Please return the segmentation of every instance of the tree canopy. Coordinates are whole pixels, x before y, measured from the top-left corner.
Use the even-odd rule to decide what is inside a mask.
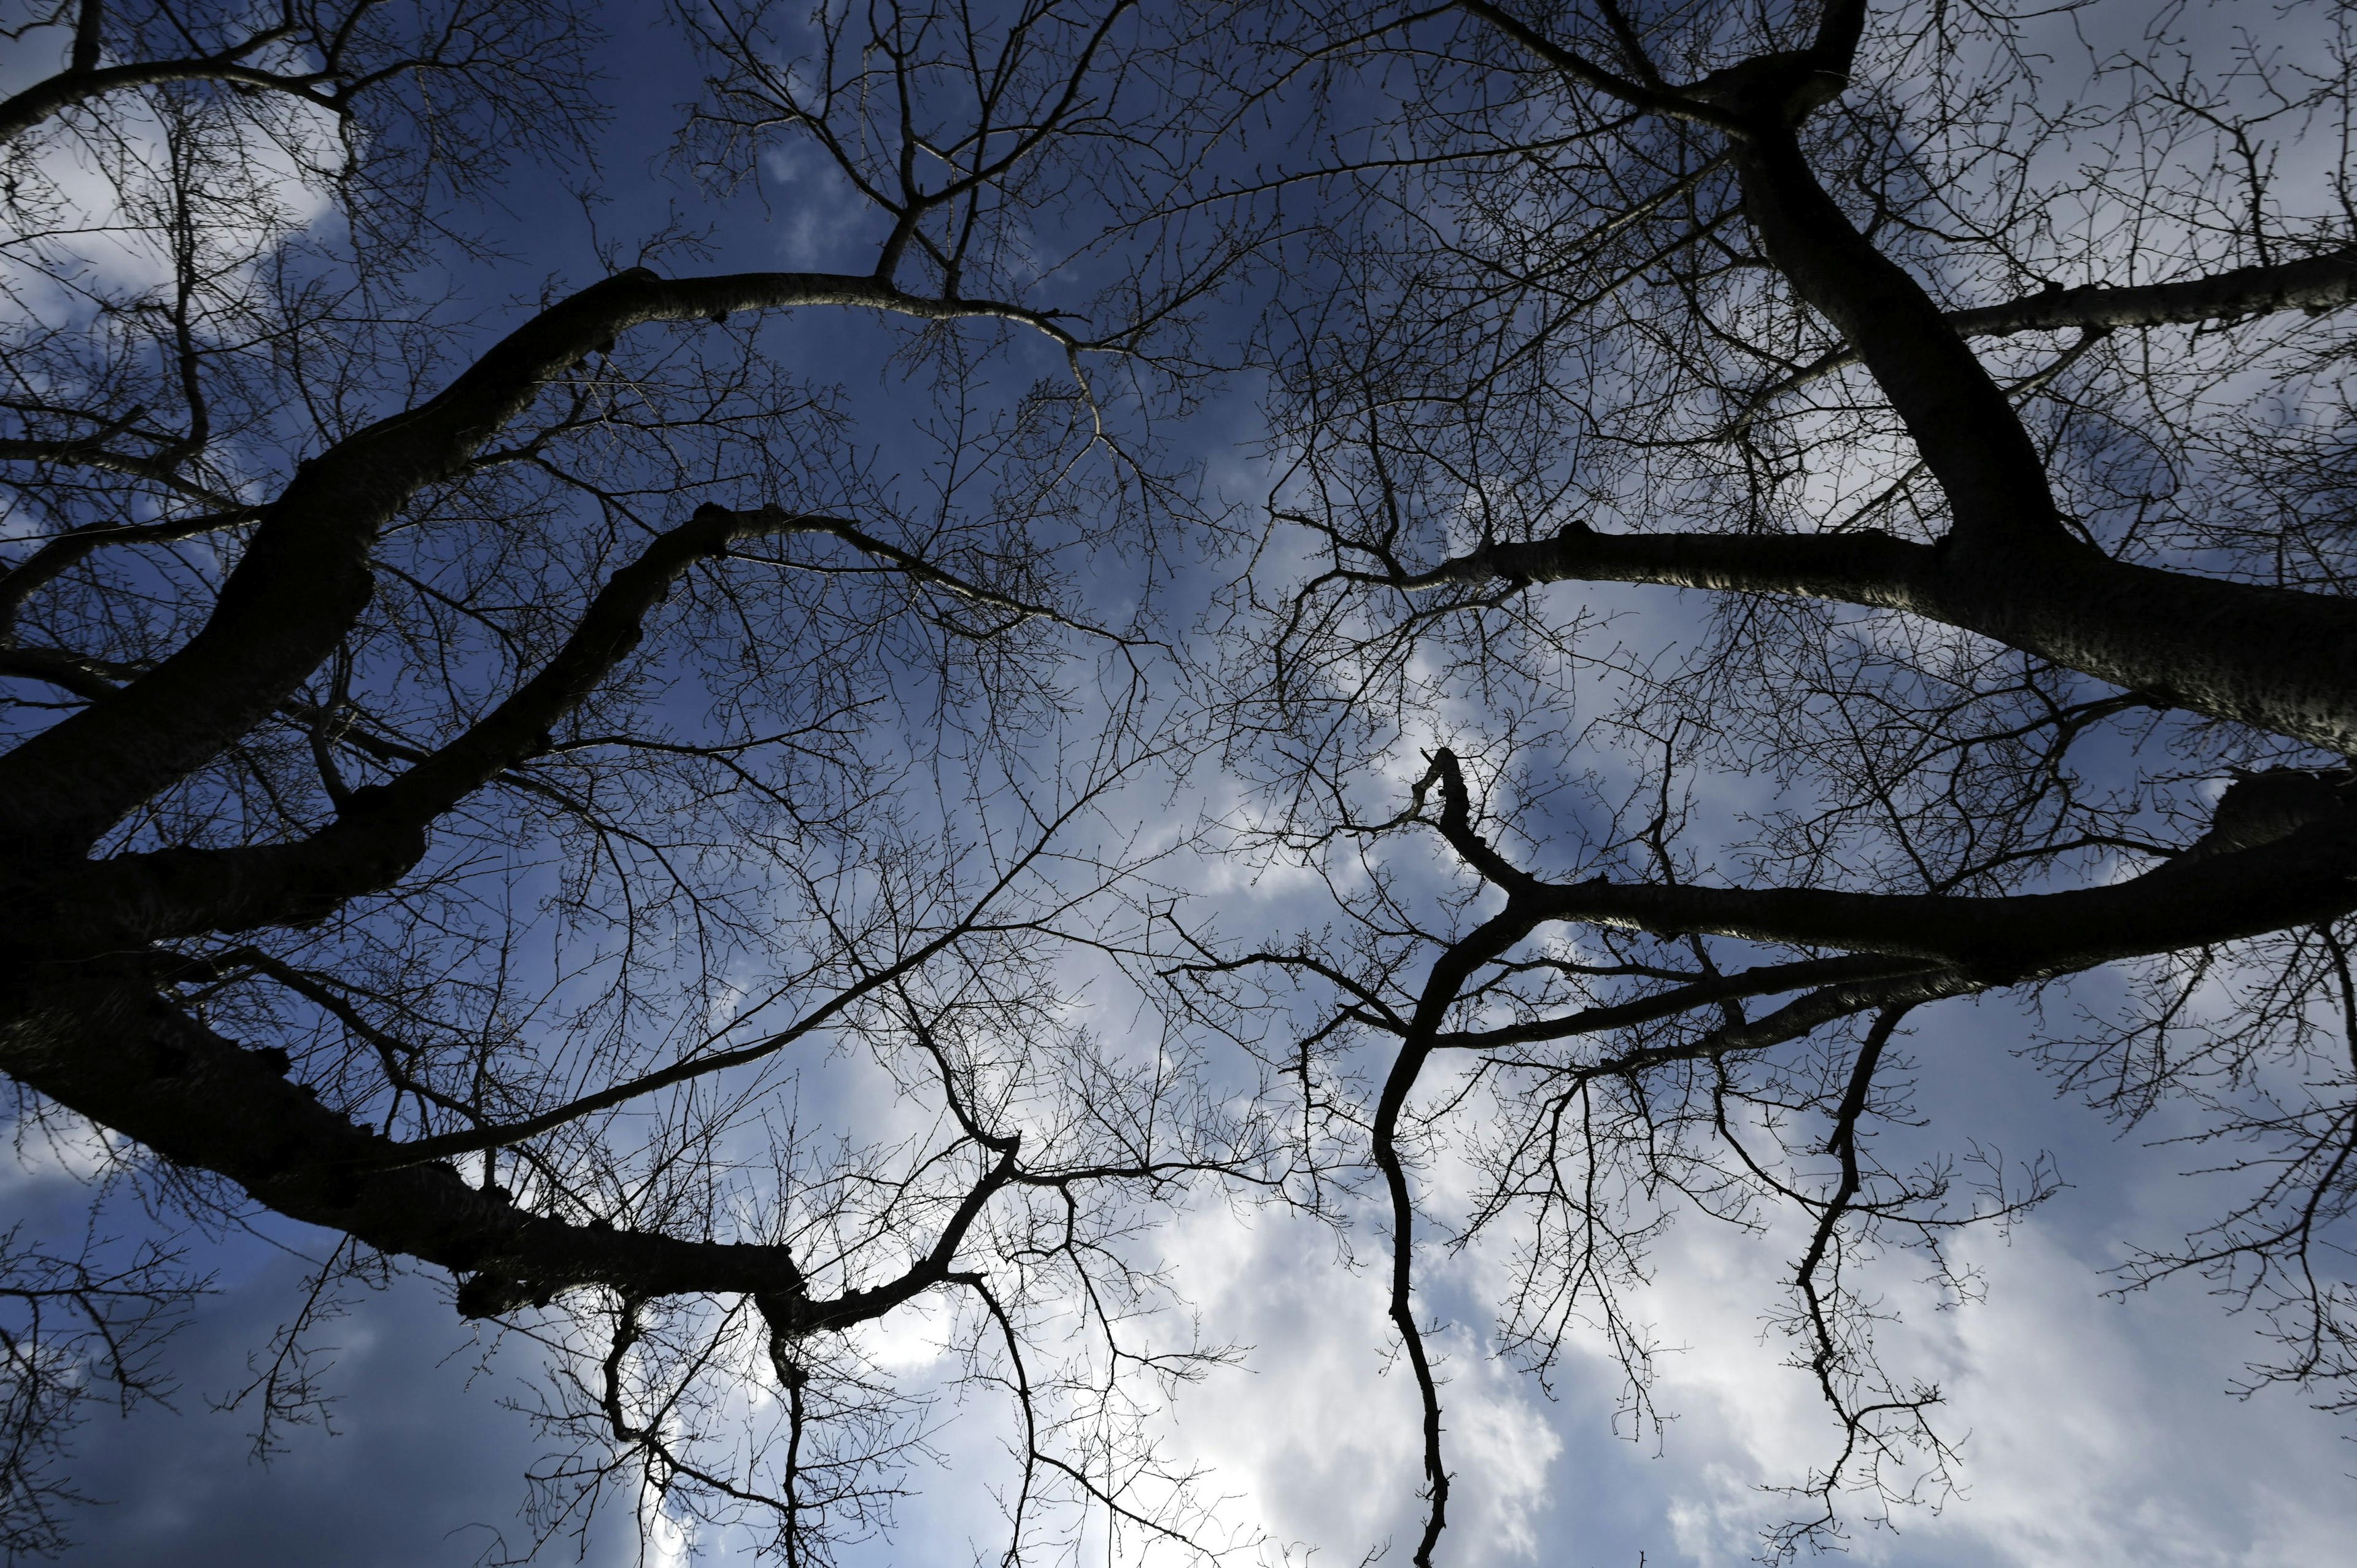
[[[23,1158],[81,1150],[94,1216],[132,1193],[153,1219],[137,1237],[8,1235],[0,1321],[0,1541],[35,1556],[70,1540],[74,1422],[91,1399],[161,1393],[216,1230],[259,1224],[314,1244],[317,1270],[243,1391],[264,1452],[327,1395],[313,1328],[342,1292],[408,1270],[546,1351],[525,1554],[607,1509],[743,1528],[789,1564],[835,1563],[932,1485],[941,1402],[987,1400],[1006,1447],[993,1557],[1069,1553],[1093,1517],[1111,1553],[1219,1559],[1275,1547],[1166,1440],[1165,1412],[1240,1350],[1191,1316],[1179,1220],[1269,1208],[1308,1219],[1380,1283],[1421,1411],[1418,1565],[1449,1560],[1453,1461],[1427,1275],[1448,1255],[1493,1257],[1489,1349],[1535,1377],[1601,1352],[1653,1432],[1650,1250],[1674,1219],[1799,1236],[1763,1316],[1825,1412],[1761,1551],[1782,1559],[1953,1487],[1964,1412],[1908,1369],[1873,1271],[1911,1251],[1959,1303],[1958,1231],[2012,1224],[2061,1190],[2057,1157],[2005,1158],[1913,1104],[1907,1040],[1974,998],[2012,998],[2018,1052],[2124,1125],[2169,1124],[2233,1186],[2207,1230],[2132,1239],[2126,1289],[2196,1275],[2264,1326],[2251,1382],[2357,1409],[2357,1296],[2345,1267],[2357,1167],[2357,608],[2349,605],[2349,306],[2357,302],[2348,16],[2320,3],[2231,37],[2186,8],[1547,4],[679,5],[655,19],[538,0],[362,0],[277,7],[28,0],[6,19],[20,70],[0,102],[0,1050]],[[606,28],[653,30],[677,106],[662,145],[618,145]],[[880,1349],[888,1327],[939,1341],[921,1375]],[[1254,879],[1296,888],[1273,924]]]

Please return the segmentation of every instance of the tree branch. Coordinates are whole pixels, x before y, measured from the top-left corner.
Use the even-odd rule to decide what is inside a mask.
[[[2357,752],[2357,605],[2346,599],[2255,584],[2219,581],[2114,560],[2059,534],[2000,553],[1966,553],[1953,540],[1921,546],[1871,530],[1832,535],[1603,534],[1574,523],[1548,541],[1488,544],[1421,571],[1337,569],[1326,580],[1419,592],[1445,585],[1519,585],[1567,580],[1647,583],[1727,592],[1787,594],[1907,612],[1977,633],[2138,693],[2143,699],[2266,729],[2333,752]]]
[[[1950,311],[1943,318],[1961,337],[2007,337],[2029,331],[2108,330],[2167,325],[2190,325],[2299,309],[2314,316],[2357,301],[2357,246],[2268,266],[2254,265],[2172,282],[2129,285],[2090,285],[2070,289],[2056,288],[1993,306]],[[1845,348],[1825,355],[1749,397],[1745,420],[1776,398],[1860,361],[1856,349]]]
[[[1076,339],[1045,315],[1000,303],[914,296],[868,276],[778,272],[668,281],[641,267],[589,286],[541,314],[489,350],[437,397],[351,435],[305,466],[264,515],[205,625],[189,642],[137,681],[0,757],[0,800],[7,802],[0,841],[42,860],[80,854],[127,810],[210,759],[291,694],[347,633],[373,594],[367,555],[378,533],[420,488],[456,473],[561,371],[635,326],[817,305],[868,308],[938,321],[985,315],[1024,322],[1071,346]]]
[[[0,1013],[0,1068],[23,1083],[180,1165],[225,1176],[278,1214],[348,1234],[384,1252],[406,1255],[471,1276],[459,1294],[462,1311],[490,1316],[582,1286],[602,1286],[643,1297],[686,1294],[755,1294],[772,1321],[800,1333],[869,1321],[943,1282],[962,1240],[1011,1172],[1011,1155],[996,1161],[967,1192],[931,1249],[900,1275],[881,1284],[814,1300],[785,1246],[696,1240],[565,1221],[528,1212],[500,1188],[470,1188],[447,1164],[403,1165],[393,1141],[358,1126],[280,1074],[283,1055],[238,1047],[152,993],[142,974],[146,960],[119,957],[96,963]]]
[[[2119,884],[2053,893],[1986,897],[1852,893],[1806,888],[1738,889],[1662,884],[1551,883],[1517,871],[1505,911],[1466,940],[1469,952],[1504,945],[1545,921],[1576,921],[1672,935],[1701,934],[1923,960],[1960,970],[1978,984],[2014,983],[2124,958],[2202,946],[2328,918],[2357,908],[2357,811],[2344,808],[2271,843],[2186,865],[2173,863]],[[1497,858],[1469,827],[1458,804],[1467,795],[1458,759],[1445,749],[1435,754],[1432,769],[1448,806],[1436,826],[1470,865]]]

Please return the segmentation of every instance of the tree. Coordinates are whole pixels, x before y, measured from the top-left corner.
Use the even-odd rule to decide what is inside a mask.
[[[1426,1565],[1439,1559],[1452,1479],[1418,1240],[1499,1245],[1515,1264],[1498,1340],[1542,1375],[1595,1325],[1647,1405],[1646,1247],[1682,1206],[1740,1224],[1803,1220],[1778,1323],[1835,1423],[1770,1554],[1828,1541],[1850,1500],[1937,1496],[1954,1454],[1936,1390],[1884,1363],[1867,1267],[1881,1249],[1942,1250],[1960,1225],[2007,1222],[2055,1190],[2051,1164],[1907,1163],[1906,1031],[1940,1003],[2004,993],[2093,1009],[2092,971],[2134,982],[2111,1014],[2030,1039],[2061,1081],[2127,1122],[2186,1101],[2251,1187],[2213,1230],[2147,1253],[2124,1283],[2203,1273],[2267,1317],[2282,1352],[2255,1372],[2341,1406],[2357,1359],[2340,1250],[2357,1177],[2357,1007],[2345,356],[2332,313],[2357,298],[2357,219],[2337,161],[2352,101],[2341,11],[2294,58],[2255,38],[2205,60],[2172,10],[2139,36],[1991,7],[1452,3],[1395,9],[1075,5],[681,7],[665,25],[705,77],[670,167],[715,204],[790,172],[865,249],[844,271],[716,273],[684,222],[470,321],[467,287],[514,288],[489,214],[511,154],[565,165],[591,221],[618,188],[587,161],[600,102],[573,12],[536,5],[109,10],[91,1],[13,14],[59,68],[5,102],[8,563],[0,583],[0,1054],[26,1136],[104,1134],[121,1180],[199,1223],[265,1212],[335,1237],[308,1300],[253,1364],[262,1434],[316,1408],[308,1326],[350,1284],[420,1265],[553,1350],[537,1530],[576,1529],[600,1498],[705,1519],[756,1519],[787,1563],[818,1562],[885,1529],[931,1437],[929,1398],[866,1355],[873,1325],[916,1317],[1004,1412],[1006,1560],[1037,1554],[1096,1509],[1129,1541],[1211,1554],[1231,1537],[1141,1418],[1223,1352],[1137,1327],[1176,1292],[1144,1237],[1206,1187],[1347,1225],[1372,1201],[1394,1324],[1422,1401]],[[203,1279],[95,1236],[80,1256],[27,1250],[0,1275],[11,1549],[54,1548],[76,1391],[160,1388],[157,1344]],[[1200,635],[1168,658],[1162,585],[1236,537],[1163,444],[1223,360],[1265,373],[1270,531]],[[1165,819],[1173,781],[1216,744],[1252,794],[1222,854],[1299,857],[1328,877],[1333,924],[1283,941],[1223,934]],[[1603,583],[1699,589],[1706,623],[1624,636]],[[1152,1025],[1098,1028],[1082,993],[1137,983]],[[1749,816],[1717,809],[1698,780],[1749,775],[1778,792]],[[1210,309],[1240,299],[1259,312],[1232,354]],[[1476,1178],[1460,1211],[1423,1178],[1444,1160]],[[806,367],[873,369],[874,393]]]
[[[421,1262],[449,1273],[460,1313],[535,1324],[561,1358],[543,1415],[567,1455],[540,1475],[539,1533],[575,1525],[607,1490],[644,1510],[759,1518],[786,1563],[819,1562],[880,1528],[929,1434],[928,1400],[866,1362],[856,1329],[917,1304],[1009,1410],[1008,1551],[1057,1530],[1057,1499],[1087,1499],[1151,1534],[1187,1527],[1187,1477],[1163,1475],[1123,1412],[1217,1352],[1130,1343],[1128,1323],[1163,1287],[1122,1243],[1140,1203],[1206,1175],[1263,1182],[1277,1158],[1254,1118],[1200,1094],[1186,1051],[1106,1045],[1071,1008],[1075,945],[1119,968],[1133,937],[1111,897],[1144,874],[1117,793],[1167,743],[1139,683],[1143,629],[1071,614],[1074,575],[1123,559],[1148,614],[1157,535],[1187,499],[1126,435],[1157,404],[1155,352],[1183,347],[1185,303],[1226,265],[1219,246],[1153,276],[1096,259],[1088,231],[1140,180],[1126,148],[1193,112],[1157,74],[1135,6],[1039,0],[985,17],[924,5],[805,17],[753,5],[681,14],[708,78],[677,156],[715,198],[745,187],[786,143],[817,154],[872,237],[866,271],[667,274],[650,264],[698,254],[683,231],[473,333],[425,271],[498,255],[462,223],[511,153],[564,153],[597,102],[571,15],[539,4],[343,7],[109,9],[87,0],[20,17],[65,63],[0,109],[13,169],[4,443],[13,532],[0,596],[10,746],[0,759],[0,1064],[20,1092],[19,1131],[106,1129],[151,1198],[201,1222],[264,1210],[338,1234],[305,1316],[357,1276]],[[11,1547],[54,1548],[63,1416],[41,1373],[75,1343],[28,1316],[8,1345]],[[156,1328],[195,1282],[34,1256],[16,1302],[105,1330],[127,1290]],[[316,1395],[300,1316],[255,1362],[264,1444]],[[810,1053],[856,1053],[873,1079],[866,1129],[841,1097],[807,1116],[787,1088]],[[885,427],[809,363],[848,352],[891,376]],[[143,1333],[112,1352],[125,1397],[151,1384]]]
[[[2109,1016],[2032,1041],[2059,1082],[2129,1124],[2171,1101],[2200,1108],[2203,1160],[2242,1173],[2244,1195],[2209,1231],[2140,1254],[2123,1284],[2196,1273],[2266,1321],[2277,1350],[2252,1371],[2346,1410],[2357,1354],[2346,1227],[2357,1191],[2357,987],[2351,983],[2357,613],[2348,601],[2346,306],[2357,295],[2344,141],[2352,104],[2347,12],[2326,6],[2292,39],[2237,34],[2186,7],[2120,19],[1847,1],[1745,7],[1458,2],[1337,21],[1317,51],[1331,150],[1312,180],[1326,219],[1265,332],[1276,365],[1270,561],[1232,596],[1226,684],[1235,759],[1270,789],[1257,840],[1324,869],[1346,918],[1289,942],[1207,948],[1192,968],[1200,1015],[1290,1068],[1329,1125],[1362,1124],[1387,1207],[1392,1317],[1423,1391],[1427,1564],[1447,1522],[1450,1471],[1417,1289],[1418,1234],[1512,1259],[1498,1340],[1543,1374],[1589,1324],[1620,1354],[1641,1417],[1652,1348],[1637,1300],[1650,1242],[1683,1207],[1751,1226],[1780,1208],[1805,1221],[1774,1322],[1837,1423],[1770,1556],[1838,1536],[1844,1495],[1938,1496],[1954,1454],[1933,1385],[1885,1368],[1860,1271],[1878,1249],[1920,1248],[1955,1293],[1942,1244],[1963,1223],[2007,1221],[2054,1189],[2054,1170],[1881,1160],[1875,1136],[1912,1122],[1901,1032],[1938,1003],[2013,991],[2052,1012],[2103,1001],[2066,983],[2100,968],[2135,983]],[[1706,624],[1684,645],[1614,629],[1599,584],[1666,585],[1707,596]],[[1694,791],[1708,774],[1770,783],[1773,800],[1739,817]],[[1446,1159],[1472,1196],[1436,1213],[1417,1173]]]

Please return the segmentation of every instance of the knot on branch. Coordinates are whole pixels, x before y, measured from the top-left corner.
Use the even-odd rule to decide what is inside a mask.
[[[472,1274],[459,1284],[457,1294],[457,1307],[463,1318],[477,1319],[501,1316],[529,1305],[546,1305],[551,1297],[524,1282],[488,1271]]]
[[[2210,830],[2185,851],[2176,864],[2187,864],[2276,842],[2309,824],[2339,814],[2357,787],[2357,772],[2347,768],[2325,770],[2283,768],[2242,775],[2223,792],[2212,811]]]
[[[1829,67],[1819,51],[1811,49],[1762,56],[1712,72],[1683,91],[1685,97],[1729,112],[1748,121],[1784,127],[1795,126],[1815,109],[1839,97],[1850,84],[1848,72]]]
[[[781,1383],[790,1390],[801,1388],[808,1374],[792,1348],[811,1334],[816,1326],[806,1295],[798,1289],[789,1292],[754,1292],[753,1302],[769,1328],[769,1355]]]

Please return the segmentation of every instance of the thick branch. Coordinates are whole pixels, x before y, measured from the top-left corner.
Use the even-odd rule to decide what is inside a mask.
[[[450,476],[568,367],[634,326],[819,304],[870,308],[938,320],[987,314],[1022,320],[1069,342],[1069,336],[1043,317],[997,303],[912,296],[869,277],[810,274],[750,274],[674,281],[637,268],[589,287],[544,312],[490,349],[436,398],[358,432],[304,467],[265,513],[205,626],[185,647],[124,690],[26,742],[0,761],[0,839],[43,859],[81,853],[124,812],[216,755],[296,691],[356,620],[373,591],[367,554],[378,533],[422,487]]]
[[[2357,908],[2357,812],[2345,809],[2266,844],[2185,865],[2174,864],[2112,886],[1989,898],[1871,894],[1799,888],[1743,889],[1656,884],[1553,883],[1521,873],[1506,885],[1509,909],[1459,945],[1481,963],[1543,921],[1576,921],[1672,935],[1698,934],[1918,959],[1953,967],[1980,985],[2013,983],[2125,958],[2198,947],[2331,918]],[[1466,791],[1456,757],[1443,749],[1433,759],[1446,805],[1438,828],[1469,865],[1496,856],[1472,830],[1460,805]]]
[[[319,90],[333,78],[323,74],[279,74],[248,66],[231,57],[211,56],[164,61],[136,62],[94,69],[70,69],[39,81],[0,102],[0,146],[18,139],[58,115],[117,91],[145,86],[207,81],[294,95],[332,113],[340,108],[338,96]]]
[[[1880,980],[1928,972],[1924,963],[1911,959],[1863,955],[1762,966],[1682,986],[1663,993],[1623,1003],[1589,1007],[1560,1017],[1544,1018],[1488,1029],[1440,1033],[1433,1041],[1437,1048],[1490,1049],[1604,1032],[1676,1015],[1707,1004],[1835,983]]]
[[[1717,107],[1684,96],[1673,90],[1659,89],[1625,79],[1565,47],[1489,0],[1457,0],[1458,8],[1485,22],[1574,81],[1633,108],[1733,130],[1738,123]]]
[[[1964,628],[2131,690],[2154,702],[2255,726],[2341,753],[2357,752],[2357,607],[2348,600],[2257,585],[2217,581],[2119,562],[2057,535],[1992,553],[1910,543],[1875,531],[1813,536],[1603,534],[1575,526],[1546,541],[1488,545],[1416,573],[1343,572],[1338,580],[1415,592],[1447,585],[1594,581],[1648,583],[1738,593],[1787,594],[1903,611]]]
[[[2069,289],[2056,288],[1992,306],[1947,312],[1943,319],[1962,337],[2007,337],[2024,332],[2079,329],[2094,332],[2167,325],[2192,325],[2300,309],[2314,316],[2357,301],[2357,246],[2273,265],[2254,265],[2172,282],[2130,285],[2091,285]],[[1857,352],[1846,347],[1825,355],[1749,397],[1745,421],[1777,398],[1859,361]]]
[[[119,688],[119,678],[129,673],[98,660],[53,648],[0,646],[0,678],[20,678],[46,682],[91,701],[102,700]]]
[[[181,471],[181,463],[169,457],[123,453],[102,445],[109,432],[102,431],[92,437],[68,440],[0,439],[0,460],[73,466],[146,479],[221,512],[243,511],[239,521],[251,521],[259,509],[246,508],[233,497],[190,480]],[[144,410],[137,410],[114,424],[117,429],[133,423]]]
[[[618,571],[591,600],[570,636],[540,671],[460,736],[435,751],[415,756],[411,768],[390,783],[350,792],[332,824],[294,843],[220,849],[177,848],[69,864],[18,895],[12,910],[39,930],[50,952],[75,953],[213,931],[238,930],[321,917],[350,897],[387,886],[423,856],[431,822],[467,796],[544,749],[549,731],[585,699],[641,639],[644,618],[694,561],[719,556],[748,537],[813,531],[863,542],[866,536],[845,521],[769,508],[738,513],[708,503]],[[963,588],[962,580],[877,542],[888,558],[931,581]],[[74,676],[67,659],[51,657],[41,672],[61,682]],[[96,696],[113,688],[86,677],[78,688]]]
[[[2039,453],[2007,397],[1920,285],[1855,228],[1810,171],[1791,129],[1763,127],[1738,146],[1736,164],[1747,214],[1769,255],[1803,299],[1828,319],[1867,366],[1949,499],[1959,542],[2005,550],[2027,542],[2065,538]]]
[[[26,599],[38,587],[58,577],[87,556],[102,547],[173,542],[255,521],[262,514],[257,507],[149,524],[80,528],[48,540],[24,561],[10,568],[0,569],[0,644],[11,639],[13,625]]]
[[[1745,60],[1684,88],[1651,89],[1620,79],[1566,49],[1486,0],[1461,0],[1459,4],[1578,83],[1640,110],[1701,121],[1728,133],[1747,215],[1770,259],[1803,300],[1825,317],[1867,364],[1952,502],[1959,537],[1976,544],[2061,538],[2064,534],[2035,447],[2006,399],[1920,285],[1854,227],[1807,166],[1792,128],[1806,113],[1844,90],[1866,10],[1860,0],[1840,0],[1827,8],[1814,48]]]
[[[2357,246],[2328,253],[2269,265],[2253,265],[2173,282],[2124,286],[2096,285],[2031,295],[2007,303],[1950,313],[1945,319],[1962,336],[2005,336],[2033,330],[2120,328],[2214,321],[2298,309],[2316,314],[2357,301]]]
[[[811,1300],[802,1277],[784,1246],[690,1240],[533,1216],[499,1189],[475,1190],[446,1165],[403,1165],[396,1143],[354,1124],[279,1074],[284,1057],[237,1047],[155,995],[128,961],[112,961],[36,989],[17,982],[0,999],[0,1071],[177,1163],[227,1176],[278,1214],[355,1236],[367,1245],[475,1276],[459,1296],[463,1311],[495,1315],[577,1286],[604,1286],[642,1298],[689,1293],[758,1294],[773,1317],[803,1331],[870,1320],[943,1281],[964,1235],[1007,1176],[1011,1156],[999,1158],[970,1188],[932,1247],[894,1280],[830,1300]]]
[[[1926,583],[1939,568],[1936,551],[1873,530],[1841,535],[1786,536],[1696,534],[1606,534],[1573,524],[1549,541],[1485,545],[1424,571],[1398,575],[1357,571],[1340,575],[1346,581],[1416,592],[1451,584],[1477,586],[1502,582],[1613,581],[1749,593],[1778,593],[1923,613]]]
[[[1738,117],[1731,145],[1747,211],[1764,249],[1802,298],[1831,322],[1867,365],[1949,500],[1955,526],[1924,571],[1903,588],[1826,595],[1915,610],[2179,705],[2339,750],[2357,749],[2357,612],[2340,601],[2251,585],[2212,582],[2110,561],[2072,539],[2063,526],[2037,448],[2005,395],[1921,286],[1854,227],[1809,169],[1791,125],[1799,113],[1843,82],[1864,7],[1849,0],[1829,8],[1816,50],[1748,61],[1678,92],[1708,100]],[[2350,287],[2322,258],[2271,285],[2327,293]],[[1644,108],[1645,91],[1573,71],[1586,84]],[[1470,3],[1468,6],[1546,55],[1527,30]],[[2245,277],[2220,287],[2265,293],[2270,285]],[[1822,592],[1787,581],[1761,583],[1764,591]],[[2190,309],[2199,291],[2186,291],[2169,303]],[[2158,309],[2163,297],[2147,295],[2134,308]]]
[[[2357,612],[2340,601],[2251,585],[2211,582],[2110,561],[2073,540],[2062,525],[2039,453],[2009,402],[1922,287],[1854,227],[1809,169],[1791,125],[1800,113],[1844,83],[1864,8],[1849,1],[1829,7],[1815,50],[1749,60],[1670,96],[1709,101],[1726,113],[1746,212],[1769,255],[1804,301],[1827,317],[1866,364],[1907,427],[1952,507],[1954,532],[1932,552],[1886,542],[1632,541],[1568,533],[1549,543],[1500,547],[1398,582],[1408,588],[1442,579],[1465,580],[1468,562],[1509,579],[1582,576],[1812,595],[1922,613],[2179,705],[2341,751],[2357,749]],[[2311,291],[2319,298],[2351,288],[2346,257],[2317,260],[2271,280],[2230,275],[2212,289],[2112,301],[2117,312],[2216,306],[2223,295]],[[1493,6],[1465,5],[1589,87],[1638,107],[1667,112],[1652,91],[1555,59],[1561,51]]]

